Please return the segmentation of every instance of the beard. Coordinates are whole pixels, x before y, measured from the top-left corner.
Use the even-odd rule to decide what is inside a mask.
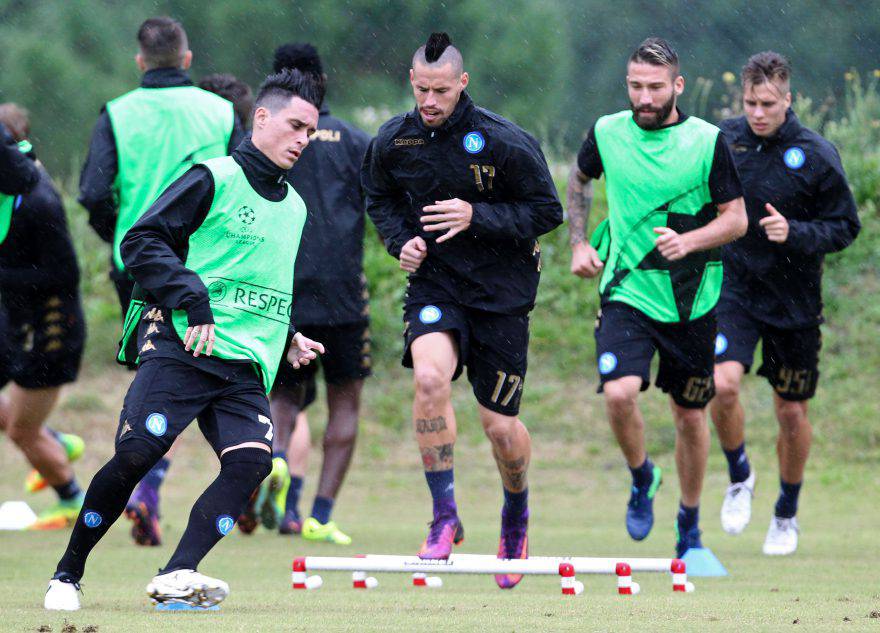
[[[637,107],[631,103],[631,109],[633,113],[633,119],[639,127],[645,130],[656,130],[663,126],[663,125],[675,107],[676,103],[676,98],[674,92],[669,100],[659,107]],[[642,114],[654,113],[646,118]]]

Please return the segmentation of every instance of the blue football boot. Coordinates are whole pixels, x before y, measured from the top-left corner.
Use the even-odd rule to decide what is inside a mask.
[[[641,487],[633,486],[631,496],[627,506],[626,521],[627,530],[632,539],[640,541],[646,538],[652,529],[654,521],[653,500],[662,482],[662,469],[654,464],[652,471],[652,479],[649,485]]]

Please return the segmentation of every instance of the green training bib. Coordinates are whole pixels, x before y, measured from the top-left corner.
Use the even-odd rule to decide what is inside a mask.
[[[4,242],[11,225],[11,217],[15,207],[15,203],[18,196],[5,194],[0,194],[0,245]],[[18,149],[23,153],[31,152],[32,146],[28,140],[23,140],[18,143]]]
[[[608,224],[601,228],[608,233],[593,238],[607,250],[607,258],[599,289],[604,301],[621,301],[634,307],[653,319],[664,322],[678,322],[697,319],[714,308],[720,294],[722,275],[720,249],[694,253],[674,263],[664,258],[655,247],[655,227],[670,227],[680,234],[702,227],[717,216],[717,209],[711,199],[708,182],[713,160],[718,128],[696,117],[689,117],[682,123],[658,130],[644,131],[633,120],[630,110],[599,118],[594,129],[605,175],[608,204]]]
[[[118,172],[114,186],[118,195],[119,209],[114,235],[113,258],[118,271],[124,269],[119,247],[126,233],[165,189],[195,163],[226,155],[234,120],[233,108],[230,102],[214,94],[193,86],[167,88],[139,88],[107,103],[107,110],[113,130],[118,156]]]

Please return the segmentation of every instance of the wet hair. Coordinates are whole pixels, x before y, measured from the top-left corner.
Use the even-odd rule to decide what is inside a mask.
[[[0,124],[6,127],[16,142],[19,142],[27,139],[30,133],[30,123],[29,112],[24,108],[13,102],[8,102],[0,104]]]
[[[662,38],[656,37],[649,37],[642,42],[629,58],[629,63],[646,63],[651,65],[668,67],[673,73],[677,75],[679,71],[679,59],[676,52],[669,42]]]
[[[304,73],[295,69],[288,69],[268,76],[259,88],[254,107],[264,107],[273,112],[285,107],[293,97],[298,97],[319,108],[324,96],[323,88],[316,80],[315,76],[311,73]]]
[[[232,102],[235,112],[241,122],[246,128],[250,127],[250,120],[254,105],[254,97],[250,86],[231,74],[219,73],[206,76],[199,81],[198,86],[203,89],[218,95]]]
[[[791,71],[791,65],[788,59],[781,54],[771,51],[764,51],[751,56],[742,68],[741,77],[743,86],[749,85],[753,86],[775,81],[786,85],[790,81]]]
[[[463,59],[460,52],[452,43],[449,35],[444,32],[435,32],[430,34],[425,45],[421,46],[414,54],[412,62],[414,68],[417,63],[425,65],[437,65],[441,66],[451,63],[455,72],[460,75],[463,71]]]
[[[316,48],[311,43],[288,43],[280,46],[275,50],[273,61],[273,69],[275,73],[288,69],[295,69],[313,75],[321,89],[323,95],[326,91],[326,77],[320,57]]]
[[[168,67],[179,67],[188,48],[188,41],[186,33],[179,21],[163,16],[148,19],[141,24],[137,34],[140,52],[148,69]]]

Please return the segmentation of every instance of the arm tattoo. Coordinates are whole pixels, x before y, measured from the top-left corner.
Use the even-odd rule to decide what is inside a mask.
[[[583,174],[575,163],[572,167],[569,176],[567,190],[567,207],[570,236],[570,242],[572,246],[586,241],[586,232],[593,199],[593,193],[592,180]]]
[[[420,448],[424,469],[426,472],[435,472],[449,470],[453,468],[453,443],[438,445]]]
[[[445,418],[441,416],[428,419],[415,419],[415,429],[417,434],[438,433],[447,429],[447,424]]]

